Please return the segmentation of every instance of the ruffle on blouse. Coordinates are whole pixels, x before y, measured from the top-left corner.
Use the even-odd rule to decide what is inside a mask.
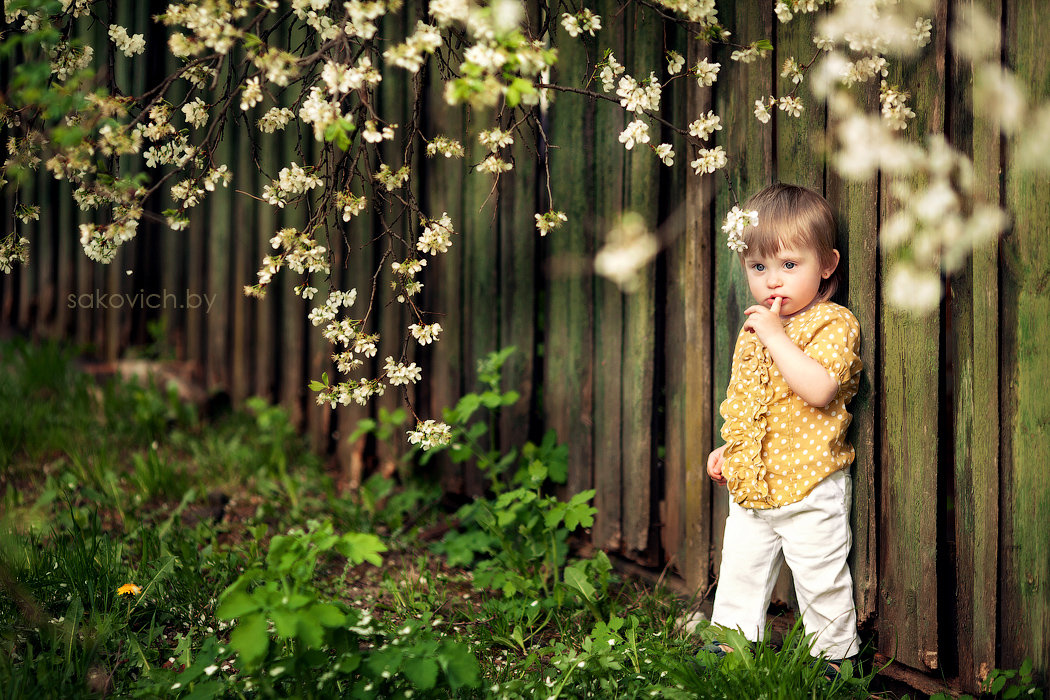
[[[727,407],[722,434],[727,444],[723,456],[725,460],[723,467],[730,493],[737,504],[755,505],[762,503],[770,507],[779,505],[771,498],[766,477],[767,471],[761,455],[762,445],[768,429],[768,414],[775,394],[771,376],[773,363],[768,351],[755,334],[748,334],[741,350],[736,388],[740,403],[735,409],[731,403]]]

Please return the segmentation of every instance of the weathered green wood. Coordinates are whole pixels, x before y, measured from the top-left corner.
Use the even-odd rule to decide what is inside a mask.
[[[550,181],[543,189],[541,212],[551,208],[565,212],[569,220],[540,241],[547,280],[546,289],[543,399],[547,423],[569,447],[568,493],[590,489],[598,475],[592,473],[593,438],[591,425],[593,368],[593,314],[591,309],[593,284],[586,262],[592,251],[596,227],[593,215],[595,186],[593,173],[601,171],[595,165],[596,151],[588,147],[594,140],[595,103],[573,94],[551,92],[550,125],[547,134],[553,147],[545,153],[549,163]],[[582,87],[586,77],[583,66],[588,47],[583,40],[566,40],[556,68],[559,81]],[[548,187],[553,197],[552,202],[545,201]],[[599,524],[605,514],[599,503]],[[558,26],[559,37],[569,39]],[[596,543],[603,547],[604,541],[596,537]]]
[[[253,358],[254,372],[252,384],[252,394],[270,400],[275,396],[276,330],[275,326],[277,301],[272,284],[269,292],[264,299],[251,299],[250,304],[253,311]],[[257,273],[265,256],[273,252],[268,242],[279,227],[276,208],[257,202],[255,227],[247,241],[247,246],[252,252],[248,277],[240,282],[243,286],[257,283]],[[272,135],[258,134],[260,149],[259,157],[261,167],[249,181],[255,185],[253,192],[258,191],[276,177],[281,167],[284,140],[290,137],[279,131]]]
[[[309,330],[316,330],[306,319],[306,302],[294,294],[293,287],[303,282],[302,275],[286,268],[277,275],[270,287],[269,295],[276,297],[275,341],[276,361],[275,373],[277,398],[289,413],[291,421],[297,426],[303,426],[303,403],[306,394],[305,335]],[[308,142],[313,136],[307,129],[300,133],[293,129],[286,129],[283,134],[280,158],[276,166],[278,171],[294,162],[306,167],[311,164],[308,160]],[[305,201],[293,207],[286,206],[277,213],[277,229],[288,227],[303,231],[309,218]],[[307,30],[302,26],[297,26],[291,31],[290,44],[295,47],[305,40]],[[287,93],[280,98],[282,106],[292,108],[294,95]],[[264,105],[257,105],[254,117],[262,116]]]
[[[1005,192],[1008,209],[1014,214],[1013,228],[1003,240],[1002,299],[1002,443],[1000,541],[1000,667],[1016,668],[1028,657],[1044,675],[1050,668],[1050,529],[1046,525],[1046,515],[1050,510],[1050,484],[1045,476],[1050,454],[1046,425],[1050,424],[1050,394],[1045,387],[1050,363],[1050,346],[1047,342],[1050,294],[1046,280],[1050,262],[1050,245],[1044,229],[1050,210],[1050,183],[1043,172],[1025,172],[1016,167],[1012,155],[1007,162]],[[1005,2],[1007,64],[1013,67],[1021,84],[1030,87],[1032,97],[1045,102],[1050,91],[1050,58],[1044,48],[1045,4],[1036,0]]]
[[[37,331],[45,337],[51,337],[51,323],[54,313],[56,288],[55,269],[55,237],[56,227],[54,221],[56,210],[48,205],[53,200],[57,187],[47,171],[37,173],[38,188],[45,205],[41,207],[40,218],[34,225],[36,232],[35,254],[39,278],[39,286],[37,292],[35,324]]]
[[[691,461],[685,448],[685,436],[690,432],[685,410],[687,400],[686,369],[694,354],[687,344],[687,314],[697,299],[690,281],[701,278],[694,269],[684,268],[690,249],[687,232],[689,223],[699,218],[690,219],[687,198],[687,176],[680,159],[686,144],[681,136],[667,134],[666,139],[673,147],[677,162],[675,166],[661,171],[661,226],[669,241],[658,263],[665,271],[664,296],[657,301],[658,311],[663,317],[663,336],[660,340],[664,358],[662,373],[656,380],[663,391],[657,398],[663,402],[662,471],[655,476],[663,481],[658,486],[660,500],[658,512],[660,545],[663,559],[681,575],[687,558],[684,548],[685,530],[685,484],[687,465]],[[662,96],[662,112],[673,123],[687,123],[692,112],[690,101],[696,81],[676,84]],[[688,57],[687,34],[677,27],[669,24],[663,48],[675,50]]]
[[[941,320],[936,312],[924,318],[884,304],[879,345],[882,363],[881,404],[882,414],[879,534],[879,650],[901,663],[922,670],[940,669],[939,649],[938,552],[938,435]],[[945,85],[945,33],[939,33],[921,60],[896,67],[888,79],[911,91],[917,116],[908,130],[916,134],[943,131],[945,116],[944,94],[923,86]],[[891,178],[882,178],[881,221],[885,221],[893,212]],[[942,27],[947,8],[944,2],[938,2],[935,24]],[[882,280],[886,280],[886,264],[884,260]]]
[[[421,229],[415,215],[409,211],[402,212],[400,203],[391,197],[392,204],[385,221],[395,235],[406,242],[406,246],[385,237],[381,238],[375,248],[375,265],[382,265],[375,320],[380,337],[376,359],[380,371],[386,357],[391,356],[397,361],[407,352],[406,362],[411,360],[418,344],[409,336],[406,344],[407,327],[412,321],[406,304],[397,301],[391,293],[394,280],[391,264],[419,254],[411,242],[416,240]],[[399,75],[403,69],[395,69],[394,80],[384,80],[380,87],[378,116],[392,125],[397,124],[397,132],[400,137],[408,127],[411,105],[412,81]],[[402,12],[395,16],[388,15],[383,21],[384,31],[391,32],[396,36],[407,36],[415,25],[415,4],[410,2]],[[403,453],[404,440],[376,443],[380,471],[390,475],[395,469],[399,455]],[[405,162],[398,140],[383,142],[382,160],[394,170],[408,164],[416,174],[417,163]],[[383,396],[374,400],[374,411],[381,409],[391,412],[403,404],[404,388],[388,387]],[[405,187],[410,187],[417,184],[413,178]]]
[[[438,342],[431,345],[428,366],[424,368],[429,396],[420,417],[441,420],[444,407],[452,407],[463,392],[465,376],[473,380],[470,367],[464,367],[463,354],[464,332],[462,270],[466,242],[464,234],[465,216],[463,202],[464,179],[467,175],[468,160],[438,155],[428,161],[425,173],[427,185],[424,190],[424,213],[431,218],[440,218],[443,213],[449,213],[456,234],[448,251],[430,260],[424,276],[426,307],[438,314],[429,321],[441,323],[443,331]],[[428,138],[442,135],[459,140],[466,148],[464,129],[465,108],[448,106],[443,97],[443,83],[434,62],[428,67],[428,125],[423,129]],[[440,470],[445,488],[452,492],[463,492],[462,468],[439,455]]]
[[[718,435],[723,421],[718,411],[729,383],[733,351],[744,316],[743,311],[753,303],[738,256],[727,247],[721,225],[727,212],[736,204],[742,205],[746,198],[771,183],[773,176],[772,128],[757,121],[753,114],[755,100],[770,95],[772,91],[769,63],[741,64],[730,60],[728,50],[722,48],[714,54],[722,66],[716,86],[716,111],[723,119],[723,130],[709,140],[709,147],[716,143],[723,145],[730,159],[727,167],[731,190],[721,172],[706,176],[714,180],[717,193],[715,215],[715,300],[712,316],[714,327],[714,374],[712,411],[715,415],[715,447],[725,443]],[[735,28],[737,40],[745,43],[772,36],[772,1],[753,2],[726,7],[725,25]],[[720,564],[725,519],[728,513],[728,497],[724,487],[716,487],[712,500],[712,541],[715,554],[715,572]]]
[[[72,190],[67,180],[58,183],[53,191],[56,199],[51,208],[56,210],[52,220],[57,228],[55,234],[57,239],[56,292],[56,309],[53,329],[56,337],[65,339],[71,337],[72,316],[76,313],[75,302],[70,303],[69,296],[75,294],[74,280],[75,266],[75,257],[79,252],[76,245],[78,240],[72,207],[66,204],[72,201]]]
[[[802,185],[822,194],[826,193],[823,145],[827,117],[824,103],[813,97],[806,82],[796,86],[789,78],[780,75],[785,61],[793,57],[800,65],[809,62],[818,51],[812,40],[820,15],[799,13],[788,25],[774,20],[774,50],[772,67],[776,74],[774,78],[775,94],[779,97],[794,93],[803,100],[804,110],[799,118],[776,109],[771,123],[775,134],[775,180],[786,183]],[[773,592],[774,600],[789,601],[792,607],[796,607],[793,581],[789,569],[784,566]]]
[[[464,289],[462,316],[465,386],[468,391],[478,389],[477,376],[478,362],[497,349],[500,344],[498,314],[500,293],[497,262],[499,254],[498,208],[494,175],[471,170],[464,178],[464,224],[462,240],[464,247],[463,271]],[[493,111],[485,108],[467,108],[467,130],[474,136],[469,143],[464,143],[470,164],[475,165],[488,156],[488,149],[480,144],[476,137],[478,130],[494,128],[498,125]],[[463,475],[467,494],[479,494],[486,487],[482,476],[476,469],[468,468]],[[496,436],[488,435],[481,438],[482,444],[488,446]]]
[[[0,321],[5,328],[11,326],[16,321],[13,317],[17,294],[17,273],[13,268],[11,273],[1,275],[0,280]],[[0,198],[0,215],[6,232],[8,226],[14,228],[16,219],[14,217],[13,191],[7,187]],[[10,69],[6,60],[3,65],[5,73],[9,74]]]
[[[706,473],[706,456],[713,447],[711,367],[713,356],[710,316],[713,286],[714,183],[711,178],[699,178],[688,169],[688,150],[683,142],[675,144],[676,167],[684,175],[685,203],[683,235],[674,242],[668,251],[667,345],[667,420],[666,489],[668,496],[668,528],[680,530],[682,539],[677,550],[678,568],[690,589],[699,591],[708,584],[712,543],[710,516],[712,485]],[[687,122],[713,108],[713,91],[691,80],[687,83],[683,119]],[[711,56],[710,47],[690,36],[685,54],[687,67],[694,66],[702,58]],[[681,489],[684,494],[675,504],[670,498],[672,489]]]
[[[213,391],[230,389],[230,364],[231,278],[235,274],[231,264],[231,247],[235,240],[232,230],[237,224],[230,199],[225,192],[215,192],[203,202],[208,219],[206,239],[207,251],[205,294],[214,295],[214,301],[210,309],[205,306],[195,310],[190,309],[188,314],[202,316],[207,340],[205,373],[207,390]],[[233,159],[236,124],[227,122],[224,136],[216,150],[216,162],[225,164],[232,170],[237,166]],[[189,290],[194,293],[202,293],[197,290]]]
[[[577,323],[593,327],[593,363],[589,373],[580,374],[585,379],[584,386],[593,397],[593,409],[580,417],[584,423],[593,425],[593,485],[596,491],[595,504],[598,512],[592,534],[596,546],[612,551],[621,549],[623,542],[622,518],[623,464],[621,446],[622,424],[623,312],[623,295],[616,286],[603,278],[589,278],[591,286],[581,289],[586,299],[593,299],[593,319],[585,317]],[[576,142],[585,145],[594,144],[594,177],[588,175],[584,181],[595,183],[593,229],[585,228],[589,243],[577,249],[581,255],[590,256],[600,246],[622,212],[624,200],[624,148],[617,138],[627,122],[621,107],[603,102],[595,106],[593,140]],[[635,70],[626,61],[627,36],[615,31],[603,31],[599,47],[612,49],[618,61],[630,71]],[[620,10],[616,3],[608,1],[598,5],[601,16],[610,17]],[[581,348],[578,357],[587,362],[587,348]],[[557,139],[568,149],[571,140]],[[590,469],[589,465],[580,465],[580,469]],[[600,83],[591,87],[600,91]]]
[[[853,311],[861,327],[861,343],[860,352],[863,368],[858,392],[848,407],[853,417],[847,437],[855,449],[855,459],[852,469],[853,501],[851,515],[853,542],[850,564],[859,624],[864,625],[873,617],[877,608],[876,474],[879,458],[877,443],[879,416],[878,322],[879,318],[877,225],[878,217],[878,187],[874,179],[863,182],[845,180],[829,169],[827,173],[827,197],[836,215],[838,226],[838,248],[843,256],[840,265],[840,290],[835,298]],[[877,109],[878,99],[876,87],[872,85],[861,90],[857,100],[869,111]]]
[[[503,408],[500,415],[499,433],[501,451],[522,446],[529,436],[530,420],[530,399],[534,389],[533,375],[535,356],[538,292],[536,277],[538,233],[535,228],[537,167],[535,146],[536,134],[533,124],[524,124],[515,138],[513,149],[514,170],[503,175],[500,198],[500,258],[498,262],[500,283],[500,343],[502,347],[515,346],[517,350],[503,367],[503,389],[517,391],[522,398],[516,404]]]
[[[999,474],[998,249],[993,244],[975,252],[967,267],[951,279],[949,299],[953,332],[948,336],[952,355],[954,454],[954,524],[958,676],[968,692],[978,693],[982,679],[996,663],[997,611],[997,576],[987,575],[998,568],[998,538],[989,535],[998,531]],[[972,91],[973,73],[970,63],[956,57],[949,97],[950,141],[973,157],[975,188],[981,201],[997,204],[1000,197],[1000,167],[999,124],[991,117],[976,119],[968,101],[961,99]],[[965,3],[999,18],[999,0],[978,0]]]
[[[623,525],[627,555],[648,565],[657,565],[658,551],[650,546],[654,469],[654,365],[656,304],[655,299],[656,269],[652,263],[639,270],[639,284],[635,291],[627,295],[624,304],[624,348],[622,398],[621,406],[623,477]],[[649,231],[655,231],[658,223],[659,167],[663,166],[650,148],[638,145],[626,155],[625,204],[627,210],[641,214]],[[629,33],[628,59],[637,72],[663,64],[662,38],[663,24],[652,9],[636,5],[625,11],[633,14],[633,30]],[[655,126],[650,130],[654,145],[659,144],[659,131]]]
[[[230,394],[233,404],[238,405],[250,395],[251,371],[251,358],[253,349],[251,317],[254,311],[254,301],[245,296],[242,291],[243,285],[253,283],[259,260],[254,259],[252,241],[262,235],[256,226],[256,216],[261,207],[252,198],[223,189],[221,195],[232,199],[231,244],[230,255],[232,261],[230,278],[222,292],[228,296],[230,309],[230,356],[229,360]],[[234,134],[234,151],[237,161],[229,163],[229,167],[239,183],[249,182],[252,188],[246,191],[261,191],[261,186],[256,187],[254,174],[256,169],[251,161],[249,135],[239,130]]]

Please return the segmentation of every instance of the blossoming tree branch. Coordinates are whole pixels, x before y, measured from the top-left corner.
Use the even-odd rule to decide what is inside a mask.
[[[613,103],[630,115],[618,139],[625,149],[647,149],[668,168],[683,160],[697,177],[718,177],[734,154],[717,144],[718,134],[743,119],[799,118],[810,100],[827,101],[833,147],[829,162],[846,178],[866,179],[880,172],[909,176],[895,180],[896,214],[882,226],[882,246],[896,261],[889,284],[891,299],[921,311],[937,306],[943,273],[957,269],[975,246],[1000,234],[1007,218],[994,204],[975,204],[969,160],[940,137],[906,133],[913,113],[907,92],[887,81],[891,61],[910,59],[927,46],[934,31],[954,31],[976,70],[980,99],[1035,166],[1045,161],[1048,108],[1029,105],[1022,87],[998,61],[997,28],[987,16],[961,9],[954,27],[933,27],[929,0],[779,0],[775,18],[785,25],[801,14],[820,13],[810,54],[785,59],[780,73],[792,87],[782,94],[757,95],[752,114],[696,114],[685,124],[672,124],[659,112],[663,94],[691,80],[708,90],[720,79],[733,79],[732,63],[766,60],[773,47],[764,37],[738,37],[720,22],[715,0],[639,0],[692,36],[720,47],[730,66],[706,58],[688,66],[679,48],[665,47],[662,65],[627,65],[609,49],[600,50],[584,85],[557,83],[558,45],[578,41],[602,42],[602,32],[619,17],[603,17],[578,2],[436,0],[405,6],[402,0],[209,0],[174,2],[152,18],[165,45],[148,47],[144,35],[114,23],[116,0],[6,0],[1,54],[18,62],[0,97],[0,122],[8,145],[0,185],[10,191],[17,206],[0,245],[0,268],[7,272],[30,256],[32,231],[42,203],[30,200],[25,183],[41,166],[56,179],[69,181],[79,208],[100,213],[95,222],[78,226],[84,255],[107,264],[147,217],[182,231],[208,193],[229,185],[236,175],[216,154],[227,129],[248,129],[256,165],[262,138],[281,130],[298,130],[317,144],[298,148],[299,160],[281,164],[262,191],[247,194],[276,208],[295,210],[299,225],[266,232],[272,248],[244,293],[262,298],[279,269],[296,276],[295,294],[315,303],[308,317],[331,343],[340,378],[312,382],[319,403],[349,404],[398,389],[411,409],[408,387],[421,380],[422,369],[409,360],[409,344],[439,342],[443,327],[418,302],[428,261],[449,251],[458,231],[448,213],[421,209],[411,167],[417,148],[431,158],[464,159],[469,149],[450,134],[428,133],[418,117],[429,77],[439,76],[447,104],[468,106],[486,126],[472,133],[485,157],[466,165],[478,178],[497,178],[514,167],[508,153],[515,141],[535,132],[545,142],[544,117],[549,101],[575,93]],[[331,271],[333,247],[350,234],[347,223],[368,209],[382,225],[380,269],[359,283],[369,289],[333,289],[322,299],[310,281]],[[596,270],[629,287],[632,268],[655,257],[659,245],[638,218],[627,217],[595,259]],[[377,354],[376,310],[393,301],[407,307],[412,321],[399,341],[401,357],[386,357],[377,376],[363,376],[366,361]],[[114,66],[147,52],[170,54],[178,68],[138,95],[119,82]],[[376,110],[382,80],[410,81],[416,103],[410,123],[397,124]],[[522,224],[543,237],[571,224],[548,189],[548,208]],[[420,416],[407,438],[425,449],[449,441],[450,426]],[[735,250],[755,214],[733,207],[723,228]],[[873,82],[879,84],[879,110],[866,112],[855,90]],[[654,140],[662,125],[684,137],[687,154]],[[86,38],[96,22],[109,28],[105,47]],[[377,283],[387,265],[394,281],[390,290]],[[408,35],[392,35],[393,26],[415,26]],[[162,197],[175,205],[159,212]]]

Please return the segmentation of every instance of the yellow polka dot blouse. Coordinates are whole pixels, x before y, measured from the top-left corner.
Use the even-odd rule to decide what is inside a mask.
[[[857,320],[847,308],[831,302],[820,302],[785,321],[785,330],[790,339],[808,355],[822,364],[839,383],[839,391],[825,408],[811,406],[792,391],[777,369],[765,347],[754,333],[740,331],[734,354],[731,381],[720,410],[725,421],[721,434],[726,443],[723,470],[732,499],[745,508],[762,509],[777,507],[800,501],[825,477],[850,465],[854,458],[854,448],[846,441],[845,432],[852,418],[845,406],[856,393],[862,365],[859,355],[860,330]]]

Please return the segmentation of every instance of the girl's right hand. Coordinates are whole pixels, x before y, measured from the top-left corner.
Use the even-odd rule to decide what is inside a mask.
[[[723,445],[710,453],[707,462],[707,472],[710,478],[715,482],[724,486],[727,482],[722,473],[722,466],[725,460],[723,454],[728,445]]]

